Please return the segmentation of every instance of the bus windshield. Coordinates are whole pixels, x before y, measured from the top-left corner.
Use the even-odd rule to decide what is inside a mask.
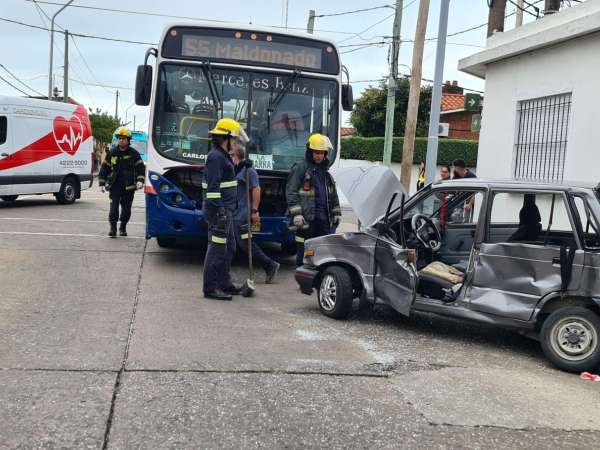
[[[153,144],[159,153],[172,160],[189,163],[203,164],[210,148],[209,131],[219,117],[233,117],[243,125],[251,141],[246,150],[258,169],[288,171],[295,162],[304,158],[306,142],[311,133],[319,132],[329,136],[335,150],[338,134],[338,83],[332,79],[322,79],[307,77],[297,72],[293,74],[278,74],[231,68],[210,68],[206,66],[164,63],[159,69],[153,128]],[[329,157],[332,162],[336,157],[335,151]]]

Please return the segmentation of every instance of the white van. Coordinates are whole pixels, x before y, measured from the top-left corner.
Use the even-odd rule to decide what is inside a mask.
[[[80,197],[81,191],[92,186],[92,156],[93,142],[91,126],[87,112],[84,106],[36,99],[0,96],[0,199],[12,203],[20,195],[53,193],[59,203],[70,204]]]

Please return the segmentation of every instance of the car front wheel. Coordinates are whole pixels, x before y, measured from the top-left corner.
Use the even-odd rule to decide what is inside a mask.
[[[1,199],[6,202],[11,202],[11,203],[15,201],[18,197],[18,195],[3,195],[5,196],[0,196]]]
[[[563,370],[570,372],[578,372],[596,370],[600,365],[600,317],[591,310],[581,307],[566,307],[555,311],[544,321],[541,331],[541,345],[545,355],[554,365]]]
[[[323,273],[320,282],[317,296],[320,310],[326,316],[338,319],[342,319],[347,317],[351,311],[352,307],[353,293],[352,283],[350,275],[345,268],[337,266],[333,266],[327,268]]]

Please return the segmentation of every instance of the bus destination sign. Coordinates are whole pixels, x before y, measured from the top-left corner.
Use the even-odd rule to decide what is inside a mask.
[[[183,34],[182,39],[182,57],[203,58],[229,60],[240,62],[283,65],[322,71],[322,49],[311,47],[274,42],[197,35]]]

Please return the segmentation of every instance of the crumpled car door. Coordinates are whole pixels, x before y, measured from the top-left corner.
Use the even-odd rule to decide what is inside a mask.
[[[401,247],[387,237],[379,237],[376,242],[374,260],[374,276],[373,283],[375,296],[377,300],[389,305],[395,310],[401,314],[409,316],[411,308],[415,298],[417,279],[416,269],[414,265],[408,262],[407,258],[409,250]]]

